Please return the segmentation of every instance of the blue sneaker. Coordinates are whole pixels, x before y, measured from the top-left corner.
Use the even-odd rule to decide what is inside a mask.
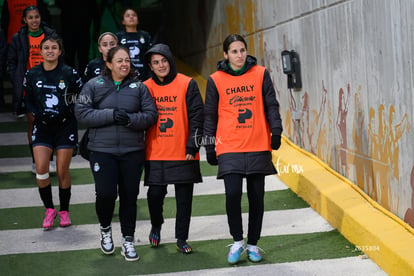
[[[247,256],[250,261],[255,263],[258,262],[262,261],[263,258],[259,250],[263,251],[262,249],[256,246],[252,245],[247,245],[247,250],[246,248],[247,254]]]
[[[227,259],[228,263],[234,265],[232,264],[236,264],[239,262],[241,254],[244,253],[245,250],[243,241],[238,241],[228,246],[231,246],[230,250],[228,254]]]

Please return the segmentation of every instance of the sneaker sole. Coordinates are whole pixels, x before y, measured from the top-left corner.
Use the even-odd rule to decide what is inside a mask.
[[[115,251],[115,247],[111,250],[113,251],[105,251],[102,247],[100,248],[102,252],[106,255],[112,255]]]
[[[135,261],[139,260],[139,256],[138,256],[135,258],[130,258],[126,256],[124,252],[121,251],[121,255],[125,258],[126,261]]]
[[[178,252],[183,253],[181,254],[187,255],[192,253],[192,249],[189,251],[182,250],[179,246],[176,246]]]
[[[254,263],[258,263],[262,261],[264,259],[257,260],[253,260],[249,258],[248,259],[249,261]]]

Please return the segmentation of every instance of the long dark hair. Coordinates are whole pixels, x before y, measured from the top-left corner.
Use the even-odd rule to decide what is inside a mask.
[[[108,51],[106,62],[109,62],[107,63],[112,63],[113,58],[116,53],[121,50],[125,51],[128,55],[129,57],[129,50],[122,46],[115,46]],[[106,65],[106,63],[105,62],[105,66],[103,70],[102,75],[107,76],[112,76],[112,72]],[[130,71],[126,78],[133,78],[134,75],[132,65],[130,67]]]
[[[227,36],[223,43],[223,50],[226,54],[227,53],[229,48],[230,44],[236,41],[239,41],[243,43],[247,51],[247,46],[246,42],[242,36],[238,34],[231,34]]]
[[[27,6],[23,11],[21,21],[22,24],[26,24],[25,23],[24,19],[26,18],[28,12],[34,10],[38,12],[40,16],[41,20],[42,18],[40,12],[37,6],[33,6],[34,5],[30,6]]]

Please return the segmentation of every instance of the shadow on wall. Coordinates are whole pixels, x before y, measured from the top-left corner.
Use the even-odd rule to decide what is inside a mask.
[[[176,56],[188,64],[190,64],[195,71],[202,73],[206,70],[207,49],[209,46],[209,38],[211,33],[217,31],[213,22],[213,15],[217,1],[204,0],[196,1],[173,1],[163,0],[164,21],[161,27],[165,41],[171,48],[175,56]],[[216,59],[214,57],[210,59]]]

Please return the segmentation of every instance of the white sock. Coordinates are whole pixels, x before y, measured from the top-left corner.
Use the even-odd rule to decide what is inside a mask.
[[[240,247],[244,246],[244,241],[242,240],[238,241],[236,241],[235,240],[234,245],[238,245],[236,246]]]

